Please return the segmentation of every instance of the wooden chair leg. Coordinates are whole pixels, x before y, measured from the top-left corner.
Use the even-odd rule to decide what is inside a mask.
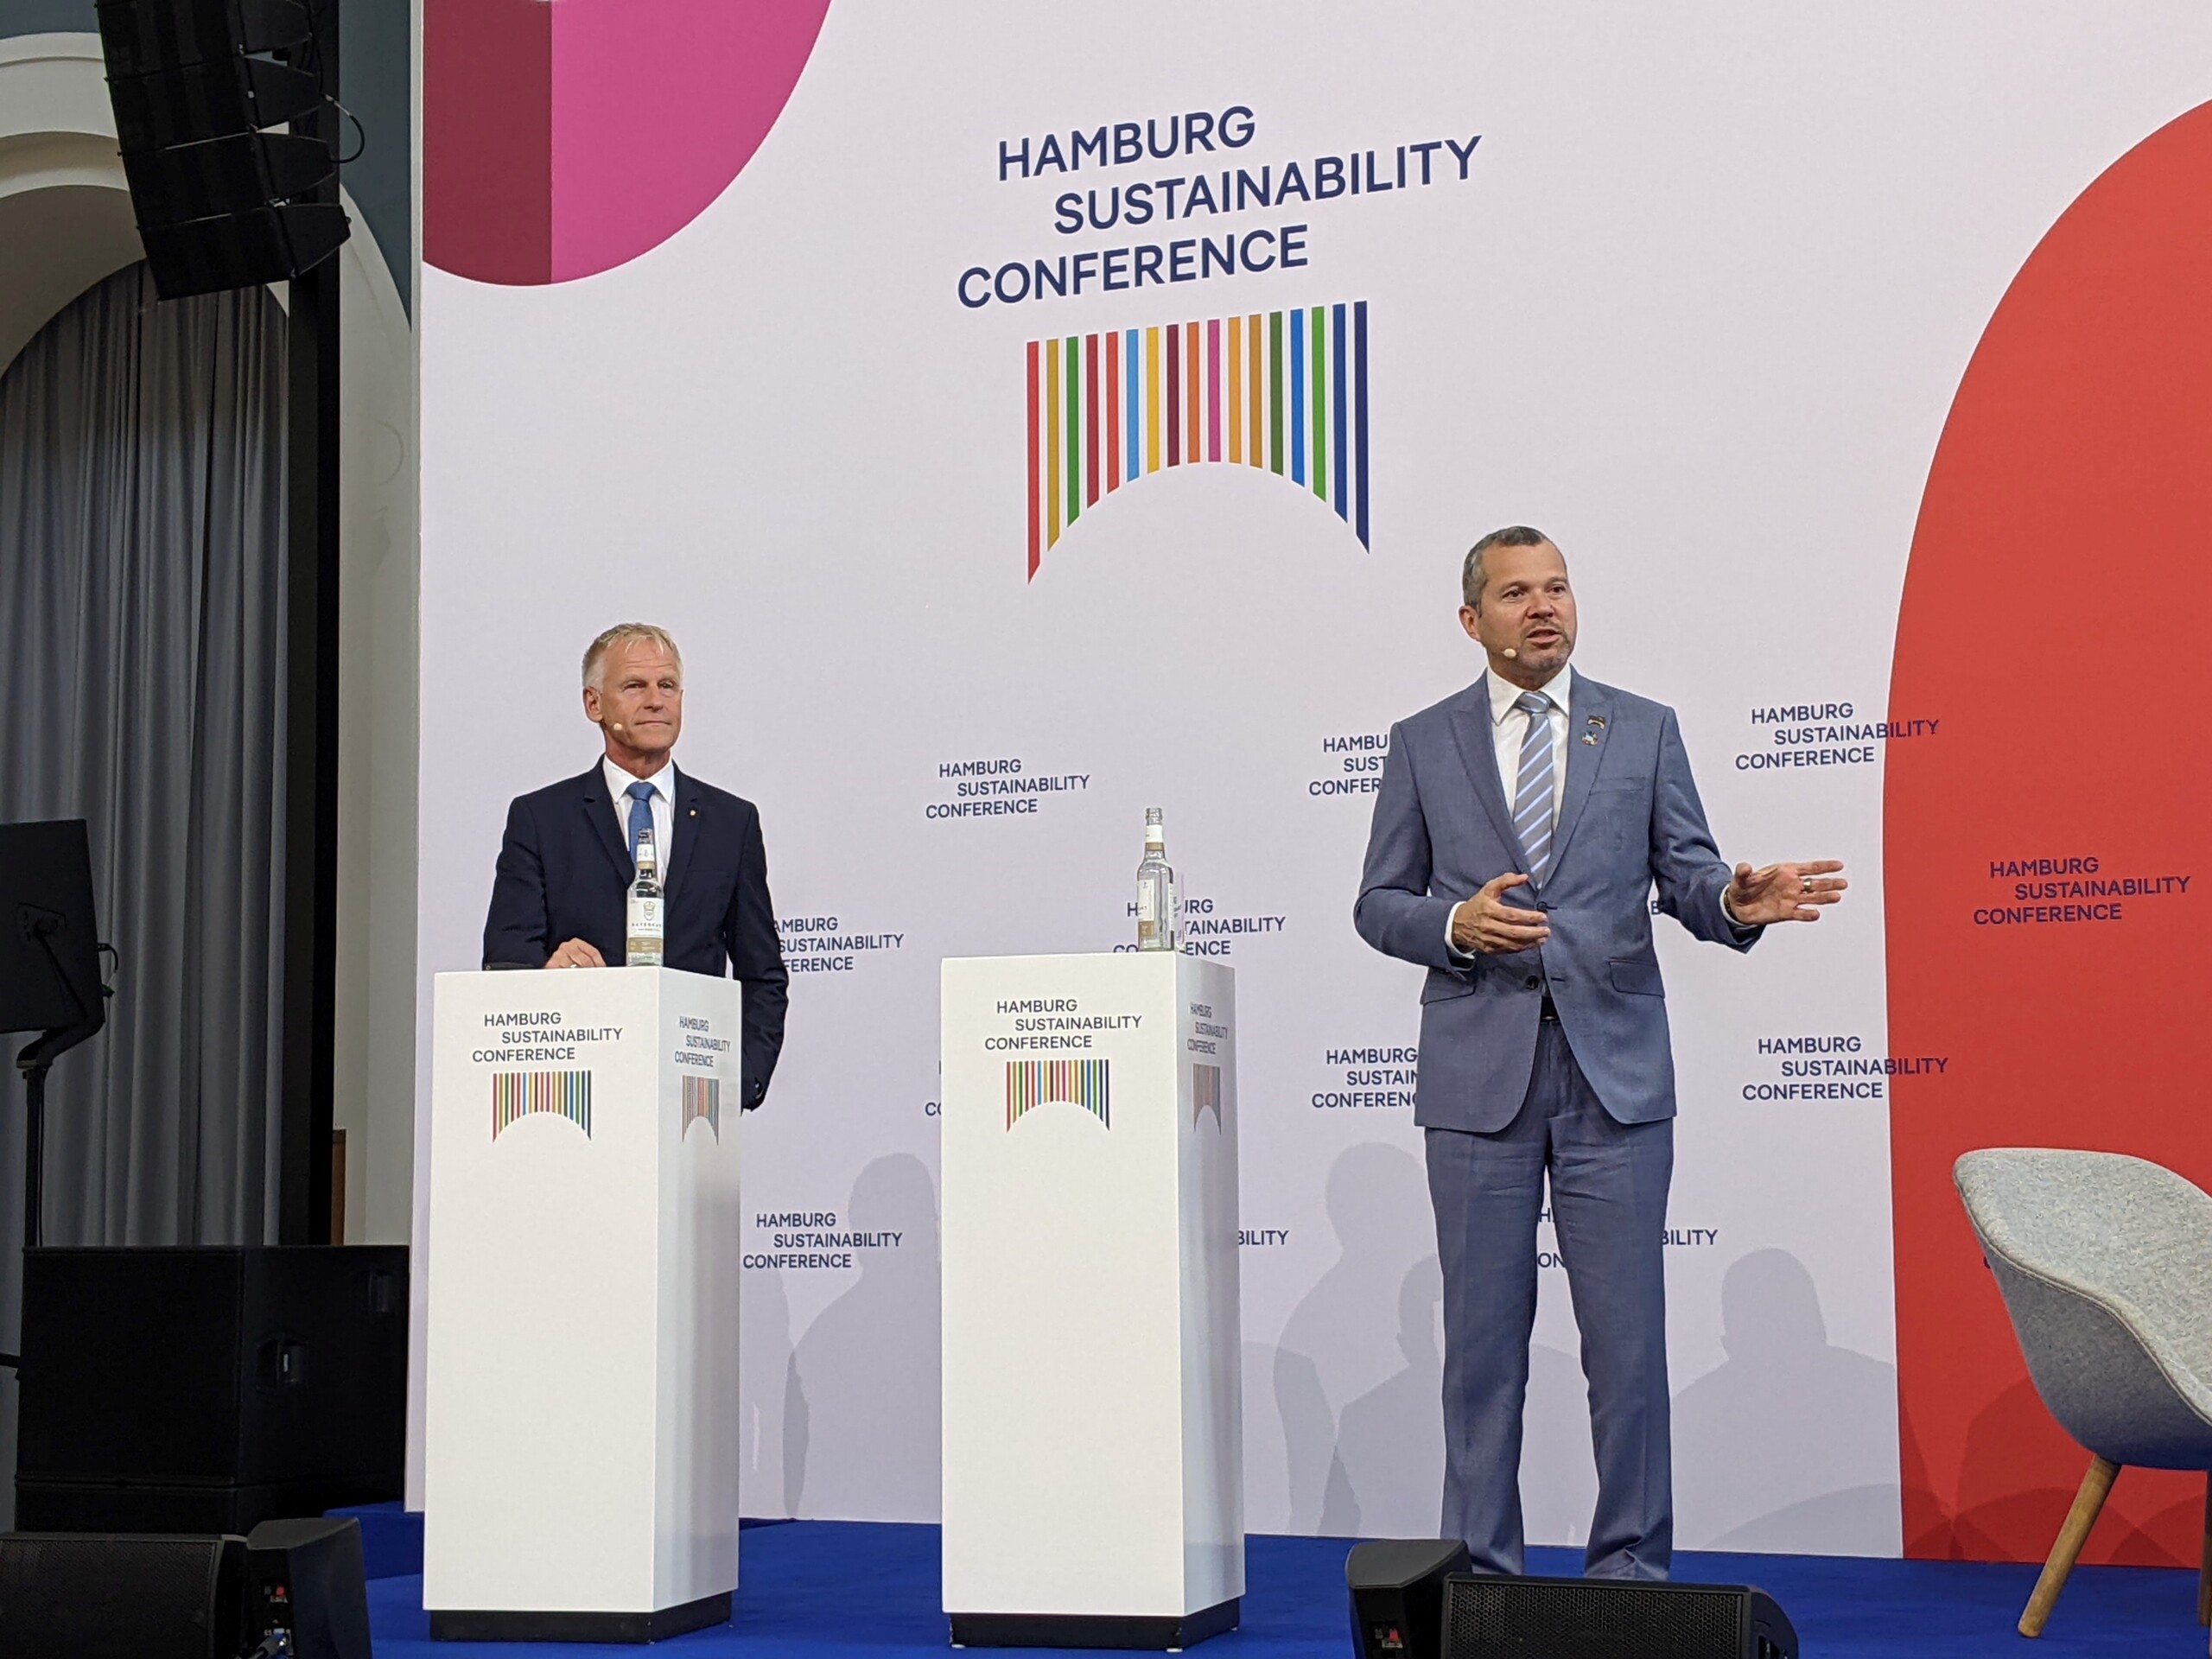
[[[2031,1637],[2039,1637],[2114,1482],[2120,1465],[2097,1455],[2091,1462],[2017,1627],[2021,1636]]]

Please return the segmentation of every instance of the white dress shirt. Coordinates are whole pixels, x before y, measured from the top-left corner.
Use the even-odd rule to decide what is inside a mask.
[[[1517,788],[1521,754],[1532,716],[1516,706],[1524,690],[1493,672],[1485,675],[1491,708],[1494,754],[1507,810],[1511,813]],[[1551,703],[1544,717],[1550,729],[1553,766],[1552,821],[1556,828],[1562,804],[1568,760],[1568,713],[1572,692],[1572,668],[1563,664],[1557,674],[1537,691]],[[1452,942],[1452,925],[1459,906],[1455,906],[1446,917],[1446,951],[1454,961],[1470,961],[1471,954],[1460,950]]]
[[[1531,717],[1515,706],[1524,690],[1492,673],[1487,678],[1492,721],[1494,751],[1509,814],[1515,805],[1522,752]],[[1546,718],[1550,727],[1554,779],[1552,815],[1554,828],[1560,811],[1568,764],[1568,713],[1571,699],[1572,666],[1562,665],[1553,679],[1536,690],[1552,703]]]
[[[644,780],[653,786],[650,804],[658,871],[664,886],[673,851],[674,810],[673,793],[677,775],[671,759],[652,778],[639,780],[608,758],[602,760],[602,771],[611,794],[621,844],[626,850],[630,845],[629,826],[632,803],[626,792],[633,783]]]

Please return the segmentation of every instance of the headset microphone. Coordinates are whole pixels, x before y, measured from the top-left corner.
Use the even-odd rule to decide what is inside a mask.
[[[1510,647],[1503,648],[1503,654],[1506,658],[1517,660],[1517,651]]]

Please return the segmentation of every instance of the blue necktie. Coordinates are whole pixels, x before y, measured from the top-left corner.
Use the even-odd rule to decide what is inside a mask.
[[[651,804],[654,785],[640,779],[630,785],[626,792],[632,802],[628,821],[629,849],[634,865],[640,840],[653,830]],[[655,837],[657,855],[664,854]]]
[[[1528,725],[1520,756],[1513,808],[1513,823],[1526,860],[1525,873],[1540,883],[1547,872],[1552,852],[1554,780],[1552,734],[1548,720],[1551,701],[1541,693],[1530,691],[1517,696],[1514,706],[1528,714]]]

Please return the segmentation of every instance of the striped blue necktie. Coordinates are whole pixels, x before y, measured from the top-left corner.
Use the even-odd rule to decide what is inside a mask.
[[[1514,706],[1527,714],[1527,728],[1521,750],[1513,806],[1513,823],[1525,859],[1524,870],[1535,882],[1542,881],[1551,860],[1554,828],[1554,766],[1549,716],[1551,700],[1541,692],[1528,691],[1516,697]]]

